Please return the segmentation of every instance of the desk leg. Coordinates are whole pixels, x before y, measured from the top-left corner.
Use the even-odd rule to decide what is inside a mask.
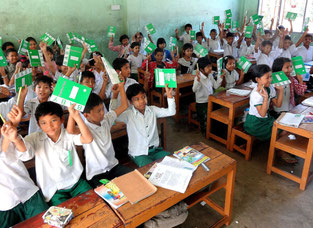
[[[180,121],[179,120],[179,114],[180,116],[179,112],[180,108],[179,110],[179,102],[180,100],[179,95],[180,91],[179,93],[180,88],[178,86],[176,89],[175,99],[176,107],[176,113],[174,117],[176,122]]]
[[[225,201],[224,212],[227,217],[228,215],[228,221],[224,224],[228,225],[226,226],[230,225],[231,221],[232,214],[233,198],[234,189],[235,179],[236,170],[236,166],[235,164],[233,168],[227,175],[227,179],[225,197]]]
[[[211,125],[211,116],[210,118],[211,114],[213,105],[212,100],[211,102],[209,98],[208,104],[207,117],[206,135],[207,140],[208,139],[210,138],[210,134],[208,133],[210,133]]]
[[[303,168],[302,174],[300,182],[300,188],[301,190],[305,190],[306,186],[308,181],[310,168],[312,159],[313,147],[313,139],[311,138],[308,143],[307,151],[304,163]]]
[[[235,112],[234,107],[230,107],[232,108],[229,108],[229,120],[227,134],[227,142],[226,147],[229,151],[230,149],[230,141],[232,128],[234,125],[234,118]]]
[[[270,175],[272,171],[273,161],[274,161],[275,149],[275,144],[277,137],[277,126],[275,122],[274,123],[272,130],[272,133],[269,152],[268,158],[267,169],[267,174],[269,174]]]

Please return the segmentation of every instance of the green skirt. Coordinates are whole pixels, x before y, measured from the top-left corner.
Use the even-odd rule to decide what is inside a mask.
[[[262,141],[266,141],[270,139],[271,137],[273,124],[275,120],[272,116],[268,115],[268,117],[266,118],[259,118],[253,115],[250,115],[248,114],[245,121],[244,126],[244,130],[249,134],[254,136],[260,140]]]

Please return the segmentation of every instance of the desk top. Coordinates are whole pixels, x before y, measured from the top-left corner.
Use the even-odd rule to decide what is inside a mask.
[[[189,74],[184,74],[182,75],[177,75],[176,79],[177,83],[177,84],[181,84],[187,82],[193,82],[195,77],[195,75]]]
[[[309,113],[313,113],[313,107],[305,106],[301,104],[300,104],[296,106],[289,112],[296,114],[309,115],[311,114]],[[309,123],[305,123],[307,124],[301,124],[299,125],[299,129],[301,129],[309,131],[313,133],[313,124]],[[278,120],[280,120],[284,114],[281,114],[281,115]]]
[[[224,91],[222,91],[216,94],[210,95],[209,98],[212,97],[222,100],[224,102],[230,103],[232,104],[237,103],[242,101],[247,100],[249,99],[250,95],[246,96],[239,96],[231,94],[227,94],[226,90]],[[233,87],[236,89],[252,90],[251,88],[241,85],[237,86]]]
[[[218,179],[222,177],[236,166],[236,161],[224,154],[208,146],[203,143],[199,143],[191,146],[211,158],[212,159],[205,164],[210,168],[210,172],[206,172],[200,165],[194,173],[187,189],[184,194],[174,191],[158,187],[157,192],[151,196],[133,205],[132,206],[129,202],[117,209],[117,213],[125,224],[125,226],[129,226],[133,227],[137,226],[142,223],[186,198],[190,195],[194,193]],[[152,164],[146,166],[139,169],[140,172],[143,173],[147,172],[152,165]]]

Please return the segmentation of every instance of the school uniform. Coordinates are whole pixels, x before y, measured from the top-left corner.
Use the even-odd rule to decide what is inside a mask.
[[[183,44],[189,43],[193,43],[195,41],[191,41],[191,37],[190,34],[184,33],[186,34],[181,35],[179,38],[180,41],[183,41]]]
[[[8,65],[4,67],[5,71],[6,74],[9,80],[10,82],[10,80],[14,74],[14,73],[16,69],[16,64],[18,63],[11,64],[13,63],[8,62]]]
[[[75,145],[82,145],[80,139],[81,135],[76,135],[70,134],[62,127],[59,139],[54,143],[44,132],[38,132],[28,135],[24,139],[27,150],[26,152],[20,154],[20,159],[26,161],[35,157],[36,180],[38,185],[42,191],[46,202],[48,202],[52,205],[57,205],[92,188],[86,182],[80,178],[83,171],[83,168],[76,151]]]
[[[239,57],[253,55],[254,53],[255,46],[251,44],[249,45],[251,46],[247,46],[246,42],[243,42],[240,47],[239,50]]]
[[[238,55],[237,50],[237,41],[235,41],[231,44],[233,45],[230,45],[228,44],[226,39],[224,39],[223,42],[222,49],[224,49],[224,56],[228,56],[229,55],[235,57],[233,58],[237,58]]]
[[[165,49],[164,50],[163,58],[162,60],[163,62],[167,61],[171,62],[172,60],[171,52],[169,50]],[[154,53],[154,51],[151,56],[151,60],[154,61],[156,61]]]
[[[138,81],[138,73],[137,69],[141,67],[142,63],[146,58],[143,54],[139,53],[138,56],[135,56],[132,54],[127,57],[127,59],[129,62],[131,70],[131,75],[130,77],[137,81]]]
[[[288,49],[284,50],[286,49],[282,49],[282,53],[278,56],[280,57],[284,57],[290,59],[294,56],[295,56],[296,52],[297,52],[297,48],[295,44],[291,45]]]
[[[220,44],[220,40],[221,39],[217,38],[214,40],[210,38],[209,41],[209,45],[208,49],[209,47],[209,52],[213,52],[215,50],[221,49]]]
[[[37,123],[37,121],[35,117],[35,113],[36,109],[40,103],[40,102],[37,97],[34,98],[29,100],[25,103],[24,108],[24,112],[28,115],[30,115],[29,126],[28,130],[28,134],[30,134],[36,132],[41,132],[41,130]]]
[[[260,50],[257,52],[259,53],[255,53],[255,57],[256,59],[257,65],[263,64],[268,65],[271,69],[273,64],[273,63],[276,58],[281,54],[282,50],[283,49],[278,48],[276,49],[271,51],[269,55],[267,55],[263,53],[262,54]]]
[[[54,77],[54,81],[57,81],[59,77],[62,77],[68,79],[68,80],[78,82],[77,75],[78,77],[79,72],[76,68],[73,73],[68,77],[66,76],[62,73],[58,71],[56,71]]]
[[[250,95],[250,108],[244,124],[244,128],[247,133],[251,135],[256,136],[259,140],[264,141],[271,139],[271,135],[273,124],[275,120],[273,117],[268,114],[264,117],[261,116],[258,111],[256,107],[262,105],[264,100],[262,96],[260,94],[257,87],[255,87],[252,91]],[[271,103],[271,99],[275,98],[276,97],[276,93],[275,89],[271,84],[270,87],[265,87],[265,89],[269,96],[267,111],[269,108],[269,104]]]
[[[0,102],[0,112],[3,118],[7,119],[7,115],[11,110],[14,104],[15,105],[17,101],[17,96],[16,96],[12,98],[11,98],[6,102]]]
[[[178,63],[179,65],[180,63],[180,66],[181,74],[185,74],[187,73],[191,74],[195,68],[195,66],[198,60],[198,58],[191,57],[191,60],[187,61],[186,59],[182,57],[183,58],[179,58]]]
[[[1,227],[9,227],[14,225],[25,220],[34,216],[40,213],[48,208],[48,206],[43,199],[38,187],[34,183],[29,176],[28,172],[22,161],[19,160],[17,154],[16,149],[13,143],[10,143],[7,152],[0,151],[0,198],[0,221]],[[0,140],[0,147],[1,147],[3,139],[2,137]]]
[[[228,89],[232,88],[236,85],[236,81],[240,80],[239,79],[239,75],[237,71],[235,70],[234,70],[231,72],[230,72],[226,69],[225,68],[226,73],[224,77],[225,77],[226,85],[226,89]]]
[[[304,62],[309,62],[313,60],[313,47],[311,46],[310,45],[308,49],[304,46],[300,46],[302,47],[298,47],[297,51],[295,55],[296,56],[302,56]]]
[[[169,154],[169,153],[163,150],[159,145],[159,139],[157,127],[157,118],[172,116],[176,114],[175,98],[168,98],[167,100],[168,104],[168,108],[161,108],[154,106],[150,106],[146,105],[144,115],[140,112],[133,106],[132,106],[121,114],[117,119],[117,121],[121,121],[127,124],[127,131],[129,142],[128,149],[128,153],[131,157],[134,162],[140,167],[150,163]],[[111,99],[110,110],[115,110],[117,107],[117,103],[116,99]]]

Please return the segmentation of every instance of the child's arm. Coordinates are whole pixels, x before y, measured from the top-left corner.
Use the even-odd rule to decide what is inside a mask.
[[[263,87],[260,92],[259,92],[262,97],[263,97],[263,101],[262,105],[260,105],[256,106],[256,108],[258,112],[261,115],[259,116],[265,117],[267,113],[268,107],[268,94],[264,87]]]
[[[9,86],[11,86],[15,85],[15,75],[19,73],[22,69],[22,63],[20,62],[19,61],[16,65],[16,69],[9,82]]]
[[[202,86],[200,82],[200,73],[201,72],[197,71],[196,76],[194,80],[194,81],[192,89],[192,90],[195,94],[201,87]]]
[[[283,100],[283,88],[284,87],[280,86],[275,87],[277,86],[274,87],[279,91],[278,96],[277,98],[272,99],[273,105],[275,105],[277,107],[281,107]]]
[[[114,51],[119,52],[121,48],[121,45],[114,46],[113,37],[114,36],[112,36],[109,43],[109,46],[108,46],[110,50]]]
[[[121,104],[118,108],[114,110],[117,116],[118,116],[125,111],[128,107],[128,103],[124,87],[124,82],[122,82],[118,84],[113,86],[112,88],[112,92],[113,94],[112,99],[117,99],[119,93],[120,93],[121,99]]]
[[[41,50],[42,51],[45,58],[46,64],[48,65],[49,69],[54,76],[56,72],[56,71],[54,66],[52,62],[48,56],[47,51],[47,44],[43,42],[40,42],[39,46]]]
[[[85,56],[86,52],[87,54],[88,49],[88,45],[84,42],[83,43],[83,51],[81,57],[80,63],[77,65],[80,66],[80,64]]]
[[[219,33],[221,48],[223,46],[224,42],[223,36],[223,32],[225,25],[223,24],[219,24],[218,29],[219,27]]]
[[[237,47],[239,49],[242,43],[244,37],[244,33],[241,33],[241,35],[238,40],[237,43],[236,49]]]
[[[258,53],[259,47],[261,42],[260,33],[261,32],[258,32],[257,37],[257,38],[254,49],[255,49],[255,53]]]
[[[175,35],[177,40],[181,40],[180,39],[178,32],[178,29],[175,29]]]
[[[9,80],[7,75],[5,71],[5,68],[4,67],[0,67],[0,73],[2,78],[5,85],[9,86]]]
[[[66,77],[70,77],[72,73],[76,70],[76,65],[75,63],[74,67],[68,67],[68,69],[65,75]]]
[[[69,116],[68,118],[67,127],[66,129],[69,134],[80,134],[80,131],[78,127],[76,127],[75,122],[75,121],[72,116]]]
[[[167,93],[168,108],[161,108],[153,106],[150,106],[155,114],[157,118],[168,117],[168,116],[172,116],[176,114],[176,109],[175,100],[172,95],[173,88],[168,88],[168,84],[166,84],[165,87],[166,95]]]
[[[103,76],[102,74],[103,81],[102,86],[99,93],[99,97],[103,100],[106,99],[106,90],[109,79],[106,73],[106,71],[103,71]]]
[[[303,81],[303,77],[298,72],[296,76],[297,78],[298,79],[293,78],[294,82],[294,89],[296,94],[300,96],[303,96],[307,88],[307,86]]]
[[[270,26],[269,30],[272,34],[273,22],[274,24],[274,17],[273,19],[272,17]]]
[[[239,76],[239,80],[236,81],[236,85],[241,85],[243,83],[244,79],[244,71],[242,70],[240,70]]]
[[[300,38],[295,45],[297,47],[303,42],[305,37],[307,34],[309,30],[308,31],[308,26],[307,28]]]
[[[20,152],[26,152],[26,146],[21,136],[19,136],[17,132],[17,128],[13,126],[9,123],[7,123],[3,125],[1,129],[1,133],[4,138],[4,142],[2,146],[3,151],[7,151],[8,146],[9,144],[8,142],[10,141],[15,145],[16,149]]]
[[[290,33],[288,34],[292,34],[293,33],[293,29],[292,20],[290,19],[288,19],[290,23]]]
[[[241,28],[241,32],[240,30],[241,34],[245,31],[244,30],[246,23],[247,16],[245,16],[244,19],[243,24]]]
[[[79,113],[79,111],[74,109],[74,108],[76,104],[72,104],[68,109],[71,118],[72,117],[74,119],[77,124],[79,129],[81,133],[80,140],[82,144],[88,144],[92,142],[93,141],[93,137],[92,134],[87,126],[82,119]]]
[[[150,42],[154,44],[154,43],[150,34],[148,34],[148,39],[149,37]]]
[[[207,39],[204,32],[204,22],[202,22],[201,27],[200,33],[201,32],[203,37],[206,42],[207,40]]]

